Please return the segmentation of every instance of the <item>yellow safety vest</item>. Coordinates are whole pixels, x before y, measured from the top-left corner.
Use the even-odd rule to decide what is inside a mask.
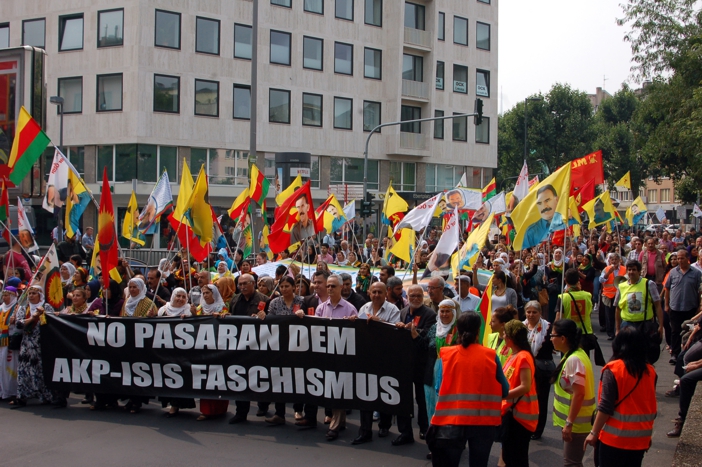
[[[588,356],[582,349],[578,349],[569,356],[568,359],[579,358],[586,368],[585,383],[585,395],[580,410],[573,421],[572,433],[587,433],[592,429],[591,418],[596,406],[594,379],[592,365]],[[564,427],[569,413],[572,396],[561,387],[560,380],[563,374],[555,384],[553,412],[553,420],[554,426]]]

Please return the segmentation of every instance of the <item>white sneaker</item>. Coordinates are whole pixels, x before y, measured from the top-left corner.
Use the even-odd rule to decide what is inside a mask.
[[[675,379],[674,382],[674,388],[680,384],[680,380],[679,379]]]

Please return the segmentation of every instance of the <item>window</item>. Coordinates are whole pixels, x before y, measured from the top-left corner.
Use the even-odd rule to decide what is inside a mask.
[[[374,79],[382,79],[382,51],[380,50],[369,48],[364,48],[364,77]]]
[[[663,203],[669,203],[670,201],[670,189],[661,189],[660,192],[660,202]]]
[[[304,36],[303,41],[303,67],[308,69],[323,70],[323,40],[321,39]]]
[[[285,7],[291,8],[291,0],[271,0],[271,4]]]
[[[454,16],[454,43],[464,45],[468,45],[468,20],[465,18]]]
[[[269,91],[269,122],[290,124],[290,91],[271,89]]]
[[[490,4],[490,0],[476,0],[481,3]]]
[[[75,15],[59,16],[59,51],[66,51],[83,49],[83,14]]]
[[[304,0],[304,10],[308,12],[320,14],[324,14],[324,0]]]
[[[489,135],[489,129],[490,119],[487,117],[483,117],[481,124],[475,127],[476,137],[476,143],[482,143],[489,144],[490,140]]]
[[[234,24],[234,58],[251,59],[252,57],[252,27],[247,25],[239,24]]]
[[[490,51],[490,25],[485,23],[477,22],[476,29],[476,48]]]
[[[195,115],[219,117],[219,82],[215,81],[203,80],[195,79]]]
[[[460,118],[453,118],[453,141],[460,141],[464,142],[467,141],[467,117],[462,117]],[[453,115],[459,115],[464,112],[455,113],[454,111]]]
[[[444,81],[445,69],[445,65],[443,61],[437,61],[436,72],[436,81],[435,86],[437,90],[444,90]]]
[[[351,75],[353,74],[353,45],[343,43],[335,42],[335,64],[334,69],[335,73]]]
[[[490,72],[485,70],[476,70],[476,95],[480,97],[490,97]]]
[[[352,130],[352,99],[336,97],[334,99],[334,128],[339,129],[345,129]]]
[[[24,20],[23,23],[22,45],[26,45],[44,48],[45,46],[45,18],[29,20]]]
[[[390,161],[390,183],[399,190],[404,191],[415,191],[416,187],[416,163]]]
[[[364,20],[365,24],[382,27],[382,0],[365,0],[365,9]]]
[[[466,94],[467,92],[467,77],[468,69],[466,66],[458,65],[454,64],[453,69],[453,91]]]
[[[405,13],[404,26],[408,28],[418,29],[421,30],[425,30],[425,6],[412,3],[405,2]]]
[[[330,157],[330,184],[350,184],[363,185],[364,160],[359,158]],[[379,165],[377,160],[368,160],[368,189],[373,190],[378,190],[378,181]]]
[[[310,173],[311,188],[315,188],[320,189],[320,175],[319,160],[319,156],[311,156],[311,175]]]
[[[181,48],[181,37],[180,33],[181,19],[181,14],[179,13],[160,10],[155,10],[155,46],[168,48],[179,49]]]
[[[81,113],[82,111],[82,77],[72,77],[68,78],[58,78],[58,95],[64,98],[64,102],[62,111],[64,114]]]
[[[335,0],[335,17],[341,19],[353,21],[354,18],[353,13],[354,4],[353,0]]]
[[[434,139],[444,139],[444,120],[434,120]],[[444,111],[440,110],[435,110],[434,115],[436,117],[444,117]]]
[[[381,103],[377,102],[367,101],[363,101],[363,131],[370,131],[372,130],[381,123]],[[377,130],[376,133],[381,131]]]
[[[9,40],[10,28],[9,23],[4,23],[0,24],[0,48],[8,48],[10,43]]]
[[[117,9],[113,10],[98,11],[98,40],[97,47],[99,47],[123,46],[123,29],[124,9]]]
[[[219,55],[219,51],[220,47],[219,43],[220,31],[220,21],[201,17],[196,17],[196,52],[204,53],[208,54]]]
[[[423,57],[414,55],[404,54],[403,57],[403,66],[402,79],[406,80],[422,82],[423,80]]]
[[[96,111],[98,112],[111,111],[121,111],[122,109],[123,77],[121,73],[117,74],[101,75],[97,75],[97,96]]]
[[[443,41],[445,40],[445,13],[443,12],[439,12],[438,23],[438,27],[437,36],[438,40]]]
[[[251,111],[251,86],[234,84],[233,97],[233,118],[238,119],[250,119]]]
[[[302,125],[322,127],[323,99],[322,95],[315,94],[303,93]]]
[[[270,63],[286,65],[291,65],[291,34],[289,33],[271,30],[270,35]]]
[[[655,190],[649,190],[648,193],[648,202],[651,203],[657,203],[658,201],[657,190],[653,189]]]
[[[103,167],[107,167],[110,180],[118,182],[129,182],[133,179],[149,182],[156,182],[161,175],[164,166],[173,180],[177,175],[177,148],[170,146],[159,146],[144,144],[123,144],[119,145],[98,146],[98,152],[97,177],[98,181],[102,181]],[[71,151],[70,161],[75,164],[74,156],[78,161],[80,154],[75,154]]]
[[[155,74],[154,79],[153,111],[158,112],[179,113],[180,108],[179,106],[180,102],[179,98],[180,90],[180,77]]]
[[[426,164],[426,192],[436,192],[448,189],[454,188],[459,182],[464,169],[463,167],[459,167],[447,165],[431,164]]]
[[[419,107],[401,105],[401,121],[405,121],[412,120],[421,119],[421,108]],[[405,123],[400,125],[400,131],[408,133],[421,133],[421,122],[414,122],[412,123]]]

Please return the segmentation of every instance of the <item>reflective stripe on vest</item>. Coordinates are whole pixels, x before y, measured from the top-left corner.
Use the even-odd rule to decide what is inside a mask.
[[[624,438],[629,438],[652,437],[652,428],[648,430],[631,430],[619,429],[615,428],[610,425],[605,424],[602,429],[603,432],[619,437]]]
[[[617,288],[614,284],[615,275],[614,270],[614,266],[608,266],[612,269],[612,273],[609,276],[606,282],[603,283],[602,294],[610,299],[614,299],[616,295]],[[617,276],[622,276],[626,274],[626,268],[620,265]]]
[[[479,417],[498,417],[502,414],[499,409],[467,409],[456,408],[452,409],[438,409],[435,411],[435,415],[440,417],[443,416],[456,416]]]
[[[654,315],[652,298],[649,293],[648,301],[646,298],[646,288],[648,281],[642,277],[637,284],[630,284],[626,281],[619,283],[619,292],[620,296],[619,301],[616,305],[620,307],[622,321],[637,322],[641,322],[645,319],[651,320]],[[637,309],[632,310],[629,305],[636,306]],[[646,304],[642,303],[646,300]]]
[[[592,365],[588,356],[581,348],[572,353],[568,359],[576,358],[580,360],[585,368],[586,372],[585,377],[585,393],[582,405],[573,422],[572,433],[587,433],[592,429],[591,417],[596,407],[594,388],[594,377],[592,369]],[[569,413],[572,396],[563,389],[560,384],[561,375],[559,375],[559,379],[554,386],[553,420],[554,426],[564,427]],[[565,371],[565,364],[562,369]]]
[[[486,394],[449,394],[447,395],[440,395],[437,402],[454,402],[458,401],[477,402],[501,402],[503,397],[499,396]]]
[[[521,351],[510,358],[505,369],[505,373],[510,385],[510,390],[518,387],[521,383],[521,371],[526,364],[531,375],[532,383],[528,392],[522,396],[508,399],[502,405],[502,411],[504,415],[512,406],[514,419],[531,432],[536,431],[539,413],[538,398],[536,391],[536,385],[534,379],[535,367],[534,361],[529,352]]]

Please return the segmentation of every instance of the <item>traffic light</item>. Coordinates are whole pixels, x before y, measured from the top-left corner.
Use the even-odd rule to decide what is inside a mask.
[[[474,113],[478,115],[474,115],[474,123],[477,127],[478,126],[482,123],[483,113],[483,100],[479,98],[475,98],[474,109]]]
[[[368,192],[367,191],[365,200],[361,202],[361,217],[365,218],[370,216],[374,213],[373,208],[373,203],[374,195]]]

